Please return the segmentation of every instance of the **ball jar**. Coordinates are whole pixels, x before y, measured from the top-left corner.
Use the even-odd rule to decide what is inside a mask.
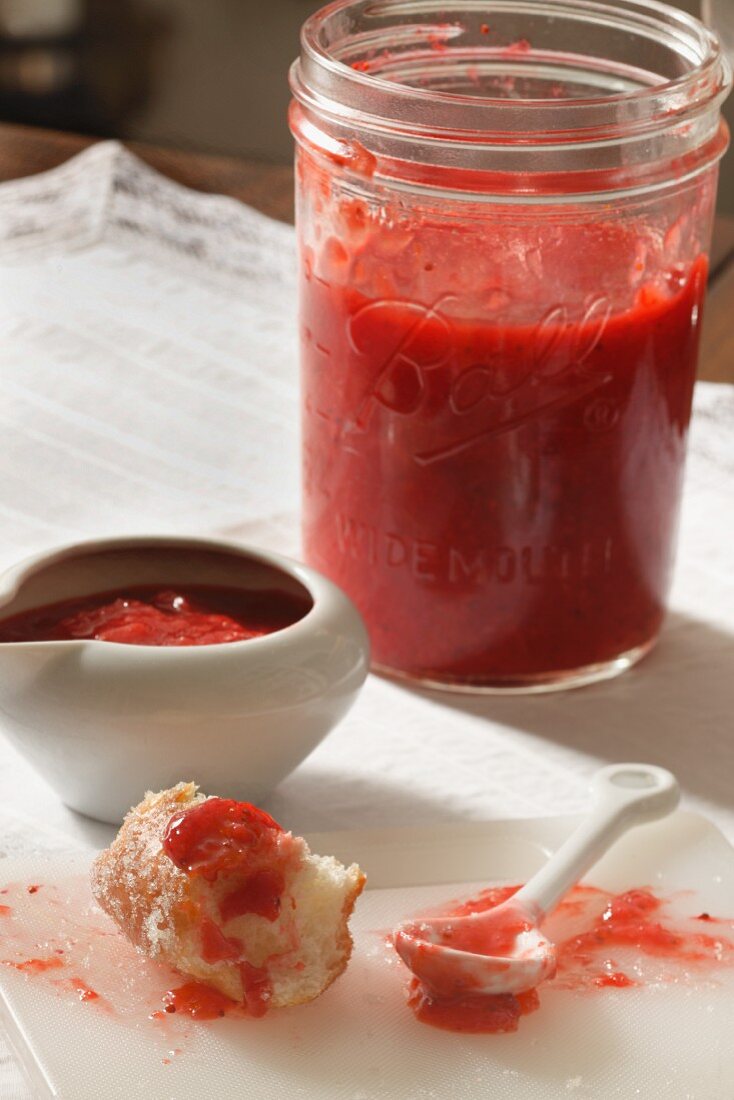
[[[300,58],[292,69],[291,127],[296,138],[303,415],[303,537],[305,558],[348,592],[367,621],[377,670],[456,690],[529,691],[572,686],[615,674],[644,656],[659,634],[671,578],[718,171],[728,138],[719,111],[731,74],[714,36],[692,17],[652,0],[624,0],[614,5],[587,0],[441,0],[338,0],[305,22]]]

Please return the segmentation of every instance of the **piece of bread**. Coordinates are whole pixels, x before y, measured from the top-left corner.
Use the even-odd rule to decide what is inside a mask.
[[[304,840],[284,831],[268,815],[247,804],[204,797],[192,783],[182,783],[171,789],[149,794],[129,812],[110,848],[102,852],[93,864],[91,880],[95,899],[140,951],[216,989],[258,1016],[267,1008],[295,1005],[314,999],[328,987],[346,967],[353,946],[347,922],[366,879],[356,864],[346,868],[334,858],[313,855]]]

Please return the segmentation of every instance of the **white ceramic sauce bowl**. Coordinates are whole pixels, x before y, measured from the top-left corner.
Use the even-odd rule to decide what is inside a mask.
[[[273,633],[244,641],[185,647],[141,646],[85,639],[0,643],[0,707],[3,730],[70,808],[115,825],[143,794],[186,779],[196,781],[205,792],[258,803],[310,753],[350,708],[368,672],[369,647],[365,628],[355,607],[341,590],[317,572],[282,556],[226,541],[158,536],[99,540],[62,547],[24,561],[0,575],[0,618],[70,598],[142,584],[203,584],[249,589],[276,587],[313,601],[303,619]]]

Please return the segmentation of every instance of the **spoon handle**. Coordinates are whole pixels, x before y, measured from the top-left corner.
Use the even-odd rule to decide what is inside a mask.
[[[515,900],[545,916],[551,912],[562,898],[600,858],[616,840],[631,827],[666,816],[677,807],[680,792],[676,779],[669,771],[653,765],[626,763],[607,766],[595,773],[591,786],[593,801],[590,813],[546,863],[515,895]]]

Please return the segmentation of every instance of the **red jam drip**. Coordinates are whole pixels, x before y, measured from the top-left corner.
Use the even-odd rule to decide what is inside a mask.
[[[244,948],[242,941],[236,937],[227,937],[218,926],[207,918],[201,920],[200,930],[201,954],[205,962],[212,964],[222,961],[230,961],[241,958]]]
[[[295,623],[309,611],[310,603],[306,598],[278,589],[251,591],[204,585],[167,587],[143,585],[81,597],[26,611],[0,621],[0,643],[52,640],[90,639],[134,645],[183,647],[218,644],[248,640],[272,633]]]
[[[63,961],[57,956],[46,958],[34,958],[16,962],[14,961],[6,961],[6,964],[20,971],[33,974],[39,974],[51,970],[63,967]]]
[[[192,981],[168,991],[164,994],[163,1000],[165,1012],[185,1014],[196,1020],[211,1020],[222,1017],[235,1008],[236,1003],[217,990],[203,984]]]
[[[76,992],[80,1001],[85,1002],[99,1000],[100,996],[97,992],[80,979],[76,977],[71,977],[68,982],[68,988]]]
[[[254,865],[275,855],[282,828],[266,812],[248,803],[218,798],[211,798],[193,807],[176,814],[169,821],[162,843],[163,849],[177,867],[189,874],[200,875],[212,881],[221,873],[247,873]]]
[[[244,1007],[249,1015],[256,1018],[263,1017],[269,1008],[271,989],[267,971],[243,962],[239,964],[243,990],[243,1001],[242,1006],[217,990],[202,983],[192,981],[166,992],[163,999],[165,1013],[183,1013],[197,1020],[210,1020],[222,1017],[236,1010]]]
[[[556,941],[558,968],[553,984],[558,988],[578,990],[622,989],[644,984],[644,980],[627,974],[615,958],[617,950],[700,969],[734,966],[734,941],[720,934],[714,935],[692,929],[687,925],[702,920],[732,926],[730,922],[711,917],[708,913],[675,922],[665,918],[666,901],[646,889],[631,890],[616,896],[592,887],[577,886],[558,908],[550,920],[572,920],[582,926],[577,934]],[[447,992],[439,979],[429,986],[412,978],[407,1002],[420,1021],[449,1031],[494,1033],[517,1030],[520,1018],[540,1006],[536,990],[518,995],[481,996],[456,988]],[[494,908],[518,890],[517,886],[485,889],[476,897],[440,913],[444,916],[465,916]],[[486,954],[497,951],[497,939],[483,943],[475,928],[452,939],[449,945]]]
[[[219,991],[201,983],[193,981],[166,992],[163,999],[165,1013],[170,1014],[179,1013],[187,1015],[196,1020],[211,1020],[223,1017],[244,1007],[249,1015],[255,1018],[263,1017],[268,1010],[271,992],[266,971],[241,962],[240,967],[243,989],[243,1004],[239,1005]],[[162,1014],[154,1014],[155,1018],[160,1019]]]
[[[270,815],[250,804],[221,798],[212,798],[172,816],[165,831],[162,847],[178,868],[213,882],[221,873],[233,877],[233,887],[220,901],[219,914],[223,923],[248,914],[275,921],[280,913],[282,895],[285,889],[285,864],[288,859],[288,847],[280,844],[286,834]],[[228,935],[208,917],[202,915],[199,926],[201,953],[204,961],[211,964],[224,961],[237,963],[242,981],[243,1003],[251,1016],[262,1016],[267,1010],[273,994],[268,971],[241,960],[246,947],[238,937]]]
[[[272,993],[270,982],[266,969],[253,966],[246,962],[242,962],[239,967],[242,982],[244,1003],[249,1014],[254,1017],[261,1017],[269,1010]]]
[[[254,914],[263,917],[272,922],[278,918],[281,910],[281,900],[285,887],[284,875],[280,871],[264,870],[249,875],[243,884],[226,896],[219,905],[219,913],[224,922],[246,914]]]
[[[416,979],[410,982],[408,1004],[419,1021],[446,1030],[467,1033],[497,1033],[512,1032],[518,1029],[520,1017],[536,1010],[540,1004],[536,989],[519,995],[503,994],[490,996],[468,995],[449,1000],[437,996]]]
[[[12,913],[12,907],[5,905],[0,905],[0,916],[6,916]]]
[[[607,987],[622,988],[637,985],[635,981],[621,971],[613,971],[615,972],[600,974],[594,977],[594,984],[600,988]]]

